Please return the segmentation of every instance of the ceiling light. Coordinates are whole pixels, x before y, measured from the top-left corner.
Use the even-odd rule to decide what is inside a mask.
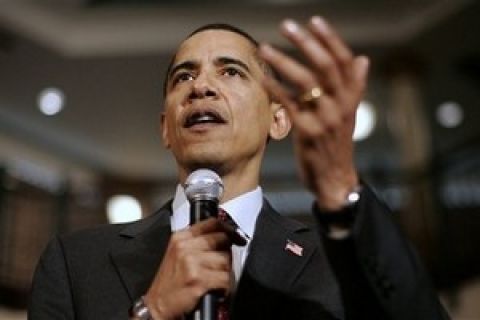
[[[38,98],[38,106],[41,112],[47,116],[51,116],[56,114],[60,112],[63,108],[65,100],[64,93],[60,89],[56,88],[46,88],[39,93]]]
[[[356,121],[355,128],[353,134],[353,141],[359,141],[364,140],[370,136],[374,129],[376,124],[376,114],[374,106],[370,102],[362,101],[359,106],[356,112]]]
[[[123,223],[130,222],[138,220],[142,217],[142,212],[140,204],[138,200],[132,196],[128,195],[115,195],[110,198],[107,203],[107,216],[110,223]]]
[[[451,101],[447,101],[439,105],[436,111],[436,118],[439,124],[446,128],[453,128],[459,126],[463,121],[464,116],[462,107],[456,102]]]

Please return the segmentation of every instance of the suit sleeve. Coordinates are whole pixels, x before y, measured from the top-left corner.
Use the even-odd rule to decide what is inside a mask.
[[[448,315],[440,303],[436,294],[431,285],[427,274],[411,246],[401,233],[398,227],[392,219],[390,210],[382,203],[378,199],[369,188],[365,187],[360,200],[356,208],[351,237],[344,240],[333,240],[323,237],[328,257],[333,268],[342,291],[342,295],[346,308],[347,319],[392,319],[396,320],[405,319],[449,319]]]
[[[49,244],[40,259],[34,275],[28,311],[28,320],[40,320],[47,319],[51,320],[62,319],[75,319],[74,314],[71,288],[61,241],[56,237]]]

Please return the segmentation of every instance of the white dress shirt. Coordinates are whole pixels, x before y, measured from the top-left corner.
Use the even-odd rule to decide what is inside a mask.
[[[251,240],[254,234],[256,221],[263,205],[263,192],[259,186],[252,191],[243,194],[220,205],[220,207],[228,213],[244,234],[248,236],[247,244],[243,247],[234,245],[232,247],[232,268],[234,272],[237,283],[242,272],[244,263],[248,254]],[[178,185],[172,205],[171,227],[173,232],[184,229],[189,226],[190,218],[190,205],[186,197],[183,186]]]

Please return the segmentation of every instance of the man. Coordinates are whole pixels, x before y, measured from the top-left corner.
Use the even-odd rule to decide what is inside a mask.
[[[283,21],[281,31],[307,59],[304,65],[266,44],[258,46],[250,36],[235,28],[223,25],[210,25],[196,31],[181,44],[169,68],[165,88],[165,109],[162,118],[162,135],[165,146],[173,152],[177,163],[179,184],[174,200],[154,215],[142,221],[128,225],[104,227],[53,240],[40,260],[34,282],[29,315],[31,319],[125,319],[130,306],[134,305],[132,319],[181,319],[193,310],[203,295],[209,291],[223,292],[230,301],[229,319],[448,319],[430,286],[423,270],[380,204],[366,186],[361,185],[354,166],[352,134],[356,109],[365,87],[368,65],[368,58],[354,55],[327,23],[321,17],[313,17],[305,28],[290,20]],[[267,142],[286,137],[292,127],[301,177],[316,199],[313,211],[319,225],[312,229],[279,215],[263,200],[259,182],[260,167]],[[182,185],[189,174],[199,168],[210,168],[222,177],[225,189],[221,204],[245,235],[244,241],[227,224],[215,219],[209,219],[188,228],[188,206]],[[272,68],[289,84],[282,84],[272,77]]]

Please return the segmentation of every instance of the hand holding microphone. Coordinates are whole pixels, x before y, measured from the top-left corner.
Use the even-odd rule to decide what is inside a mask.
[[[173,233],[159,269],[144,299],[154,319],[175,319],[193,311],[197,306],[202,305],[201,298],[211,291],[228,293],[231,285],[230,277],[231,273],[231,254],[230,249],[232,244],[245,245],[246,241],[231,226],[213,218],[218,210],[218,200],[222,194],[217,191],[221,189],[218,185],[212,186],[208,181],[212,181],[212,176],[208,176],[208,180],[200,179],[192,173],[193,180],[187,178],[186,189],[193,190],[201,190],[187,196],[191,199],[192,213],[196,223],[187,229]],[[211,195],[212,191],[197,187],[202,184],[214,190],[218,198],[211,199],[204,194]],[[192,184],[188,181],[198,181]],[[194,314],[200,314],[197,310]],[[210,314],[215,311],[209,310]]]

